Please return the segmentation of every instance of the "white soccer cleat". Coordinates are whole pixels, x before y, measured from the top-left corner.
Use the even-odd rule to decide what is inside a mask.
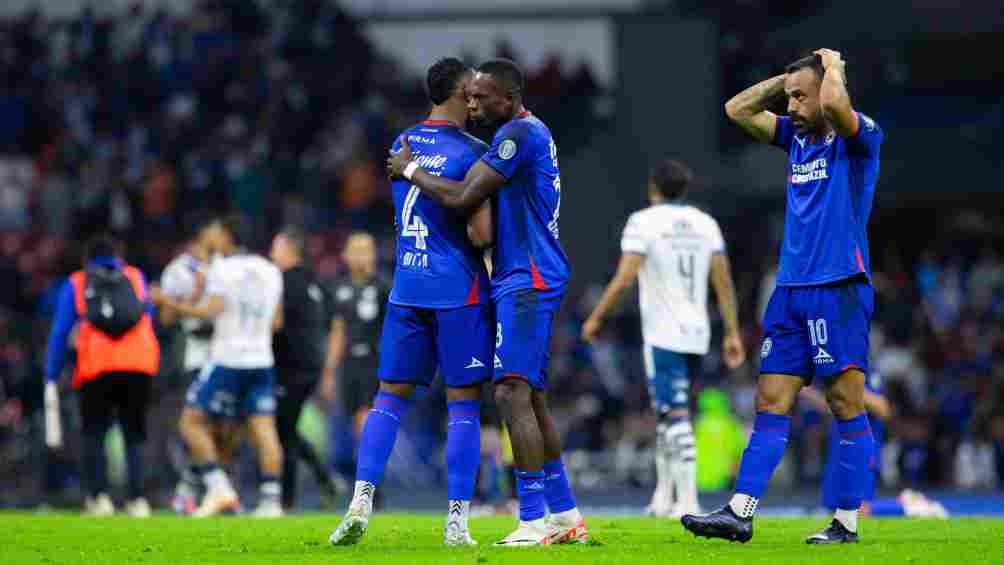
[[[285,513],[281,505],[278,501],[273,500],[261,502],[252,513],[252,517],[260,519],[273,519],[283,517]]]
[[[543,519],[532,522],[520,522],[516,530],[501,540],[495,543],[494,546],[511,547],[523,547],[551,545],[552,541],[551,531],[545,521]]]
[[[107,517],[115,515],[114,505],[108,495],[104,493],[100,493],[94,498],[89,497],[85,499],[84,514],[91,517]]]
[[[205,495],[198,509],[194,512],[193,517],[198,518],[204,518],[214,516],[229,511],[237,511],[240,506],[239,499],[236,492],[230,487],[210,489]]]
[[[133,518],[142,519],[150,518],[152,514],[151,508],[148,502],[145,498],[141,497],[128,502],[125,507],[125,511],[127,515]]]
[[[338,546],[355,545],[361,540],[368,527],[368,517],[358,513],[354,513],[351,507],[349,512],[329,538],[329,542],[333,545]]]
[[[448,522],[444,531],[444,544],[449,547],[464,547],[477,546],[478,544],[470,534],[469,529],[464,527],[460,522],[455,521]]]
[[[588,540],[588,530],[584,518],[579,517],[577,520],[563,520],[553,515],[548,521],[550,544],[585,544]]]

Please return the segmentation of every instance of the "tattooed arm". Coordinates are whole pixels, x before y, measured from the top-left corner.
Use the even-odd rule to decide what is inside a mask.
[[[784,81],[786,75],[782,74],[768,79],[750,87],[735,96],[726,103],[725,110],[729,118],[759,141],[770,143],[774,138],[776,126],[776,115],[765,109],[769,103],[784,93]]]

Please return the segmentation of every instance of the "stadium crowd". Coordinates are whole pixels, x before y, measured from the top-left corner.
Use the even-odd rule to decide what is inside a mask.
[[[129,260],[153,277],[178,250],[188,217],[203,210],[237,212],[254,230],[259,249],[280,225],[306,225],[315,270],[329,278],[341,273],[340,249],[347,232],[369,230],[381,240],[381,270],[387,277],[393,263],[391,205],[380,165],[393,135],[426,110],[421,82],[371,46],[349,15],[321,0],[275,4],[267,12],[240,0],[206,0],[188,14],[151,13],[138,5],[112,18],[87,11],[68,21],[50,20],[33,11],[0,24],[0,295],[0,500],[39,488],[35,481],[44,476],[53,488],[72,482],[74,453],[47,462],[42,441],[43,343],[57,290],[66,274],[79,265],[78,243],[105,226],[129,245]],[[874,251],[879,302],[875,323],[873,356],[895,410],[883,469],[888,484],[991,487],[1004,481],[1004,260],[981,234],[943,236],[920,249],[915,241]],[[591,348],[579,341],[580,325],[596,300],[599,287],[577,281],[578,291],[569,296],[552,352],[553,398],[575,478],[586,487],[602,473],[634,485],[650,481],[649,459],[626,456],[647,450],[655,420],[648,409],[637,310],[628,307]],[[600,89],[585,65],[569,77],[556,57],[530,75],[528,105],[547,118],[563,148],[583,139],[582,118]],[[737,254],[732,261],[740,279],[747,350],[759,350],[758,300],[772,289],[773,259],[761,263],[755,254]],[[747,420],[753,413],[755,362],[726,377],[715,353],[706,357],[699,388],[725,390],[731,400],[730,420]],[[788,479],[796,483],[818,481],[826,434],[818,416],[807,411],[800,417]],[[436,451],[442,427],[413,425],[411,443]],[[756,217],[725,224],[727,236],[758,232]],[[185,384],[169,373],[155,385],[155,395],[179,390]],[[149,456],[170,459],[166,436]],[[151,429],[175,425],[156,409],[150,417],[164,419]],[[410,477],[437,477],[435,459],[428,457],[430,472]],[[155,485],[173,485],[173,477],[152,478]],[[965,243],[973,257],[955,253]]]

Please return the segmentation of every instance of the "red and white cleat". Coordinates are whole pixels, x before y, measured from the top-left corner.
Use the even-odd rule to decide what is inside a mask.
[[[549,524],[551,529],[549,536],[549,543],[554,545],[561,544],[583,544],[588,542],[589,536],[585,520],[581,517],[573,522],[564,523],[559,519],[552,519]]]

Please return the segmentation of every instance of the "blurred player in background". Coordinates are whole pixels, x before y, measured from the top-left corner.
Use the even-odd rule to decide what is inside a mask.
[[[218,235],[214,231],[220,229],[215,219],[208,218],[194,222],[193,237],[186,251],[177,256],[165,267],[160,280],[160,292],[175,301],[191,304],[204,304],[206,279],[213,251],[212,243]],[[208,362],[213,327],[211,321],[190,317],[180,317],[177,311],[164,304],[158,304],[160,323],[167,328],[178,324],[182,333],[183,345],[183,369],[187,376],[186,386],[197,378],[198,374]],[[194,464],[189,464],[182,471],[172,499],[172,506],[177,513],[190,514],[196,510],[201,486],[199,471]],[[175,422],[184,402],[183,397],[178,399],[171,398],[160,401],[178,401],[177,411],[173,413]]]
[[[205,303],[196,305],[177,301],[163,295],[158,299],[181,315],[213,320],[214,326],[209,362],[189,389],[180,426],[195,463],[201,466],[201,472],[207,491],[194,516],[205,517],[238,508],[239,499],[226,474],[219,464],[218,446],[213,436],[211,418],[246,421],[250,438],[258,453],[261,495],[254,516],[267,518],[282,516],[280,478],[282,463],[282,455],[275,427],[274,364],[272,334],[282,323],[282,276],[279,269],[262,257],[243,250],[240,228],[232,218],[217,221],[219,238],[214,246],[222,255],[213,262],[207,278]]]
[[[327,354],[320,389],[321,397],[329,403],[336,402],[329,424],[333,465],[345,480],[352,480],[355,470],[354,460],[359,437],[378,387],[376,375],[381,331],[389,290],[386,284],[377,274],[377,253],[375,239],[366,232],[354,232],[347,238],[342,256],[349,273],[335,281],[332,286],[333,314],[328,341]]]
[[[274,237],[270,253],[273,262],[283,273],[283,325],[274,338],[277,407],[276,412],[276,427],[283,452],[282,501],[284,509],[290,510],[295,506],[297,489],[297,464],[301,459],[310,467],[326,500],[333,501],[337,490],[335,484],[315,450],[296,429],[305,403],[312,396],[320,378],[325,359],[325,350],[330,318],[330,299],[305,262],[306,241],[302,232],[298,228],[287,227]]]
[[[469,88],[471,120],[500,126],[487,153],[467,173],[462,182],[437,176],[421,167],[422,155],[414,155],[408,139],[401,137],[402,149],[388,159],[388,173],[394,178],[407,178],[427,196],[459,212],[472,212],[491,197],[496,233],[492,264],[492,298],[495,304],[496,334],[493,379],[496,384],[495,395],[510,435],[517,468],[516,477],[521,519],[516,530],[496,545],[519,546],[585,542],[589,534],[575,501],[561,458],[561,442],[547,407],[547,374],[552,325],[566,289],[569,276],[568,261],[559,241],[559,218],[561,186],[556,147],[548,127],[523,107],[524,73],[514,62],[497,59],[481,65]]]
[[[380,387],[361,437],[355,491],[347,515],[329,540],[335,545],[355,544],[365,532],[372,509],[373,493],[381,481],[400,426],[417,386],[430,386],[438,369],[446,386],[448,414],[446,457],[449,506],[443,542],[450,546],[477,545],[469,533],[468,520],[480,457],[480,399],[482,384],[491,378],[494,321],[489,295],[489,282],[481,251],[468,239],[468,216],[443,207],[401,178],[393,182],[396,227],[398,232],[395,276],[381,339],[379,378]],[[486,145],[463,130],[468,117],[467,88],[474,73],[456,58],[445,58],[431,66],[427,75],[428,94],[433,106],[428,118],[401,135],[415,145],[417,162],[430,173],[460,180],[487,149]],[[482,222],[490,212],[483,207]]]
[[[738,367],[746,358],[739,330],[738,307],[724,240],[718,223],[709,215],[684,201],[693,174],[682,162],[666,158],[651,169],[648,186],[649,208],[634,213],[627,222],[621,244],[623,253],[616,273],[593,312],[583,325],[583,340],[592,342],[609,314],[617,308],[636,280],[640,280],[640,308],[645,345],[644,352],[650,398],[657,416],[656,458],[657,486],[648,512],[656,516],[677,516],[699,512],[696,475],[696,445],[690,417],[690,357],[708,353],[711,331],[707,310],[708,281],[714,286],[725,327],[723,358],[729,370]]]
[[[861,514],[881,517],[906,516],[947,518],[948,514],[943,505],[919,492],[908,489],[895,498],[876,498],[876,490],[881,481],[882,448],[885,438],[885,430],[892,417],[892,405],[882,392],[882,376],[873,371],[867,378],[864,400],[875,444],[875,455],[868,464],[870,472],[865,485],[861,510]],[[834,512],[840,504],[839,481],[839,463],[840,435],[837,421],[832,421],[829,432],[829,443],[822,484],[822,506]],[[817,387],[805,387],[799,395],[821,413],[828,413],[829,409],[824,393]]]
[[[144,455],[147,409],[150,399],[151,379],[159,370],[160,348],[153,327],[154,311],[144,277],[140,270],[124,262],[118,252],[118,244],[108,236],[98,236],[86,245],[84,268],[73,273],[61,288],[49,336],[46,364],[47,445],[58,450],[62,445],[56,384],[62,375],[67,356],[71,334],[76,327],[76,358],[73,386],[79,393],[83,445],[82,478],[86,495],[85,513],[96,516],[111,516],[115,510],[108,492],[107,457],[105,447],[106,436],[115,420],[120,426],[125,443],[128,480],[128,501],[125,509],[130,516],[147,519],[152,511],[144,495]]]
[[[837,480],[838,507],[829,527],[805,540],[810,544],[854,543],[858,541],[858,512],[870,477],[869,462],[874,455],[874,442],[865,407],[865,377],[869,369],[869,327],[874,308],[874,292],[871,286],[867,229],[879,168],[879,151],[884,134],[874,121],[853,109],[846,87],[844,62],[838,52],[823,48],[788,66],[785,73],[759,83],[732,98],[726,105],[727,116],[757,139],[788,151],[787,206],[777,285],[766,310],[754,430],[742,461],[734,495],[728,505],[706,516],[685,515],[682,524],[696,535],[748,542],[753,536],[752,519],[770,478],[783,455],[788,439],[791,413],[801,388],[818,377],[825,385],[828,404],[836,419],[840,435]],[[782,93],[788,97],[787,116],[779,117],[766,109]]]

